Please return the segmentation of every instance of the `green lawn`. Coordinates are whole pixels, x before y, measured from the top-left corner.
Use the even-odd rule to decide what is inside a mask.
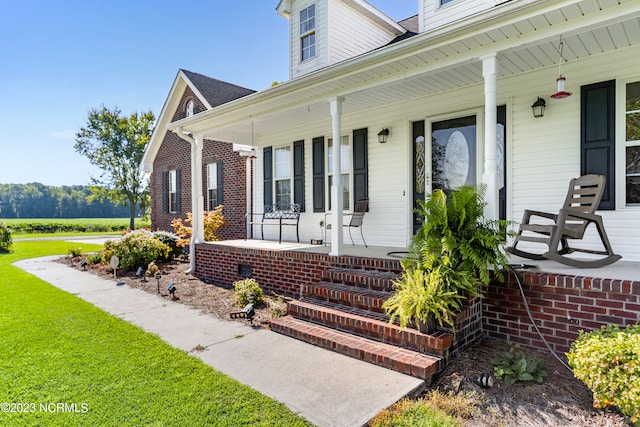
[[[187,425],[240,426],[293,426],[311,425],[289,411],[285,406],[214,370],[199,360],[164,343],[160,339],[38,279],[11,265],[15,260],[54,254],[66,254],[69,244],[62,241],[25,241],[14,243],[14,253],[0,255],[0,425],[93,426],[183,426]],[[81,245],[84,251],[98,250],[99,245]]]

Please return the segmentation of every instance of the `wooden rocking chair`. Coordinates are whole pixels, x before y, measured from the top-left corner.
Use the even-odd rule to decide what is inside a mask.
[[[530,259],[539,260],[550,259],[560,263],[579,268],[602,267],[613,263],[621,259],[620,255],[614,254],[604,228],[602,216],[594,214],[603,195],[605,176],[591,174],[571,179],[568,192],[563,206],[557,214],[528,210],[524,211],[523,219],[512,247],[505,248],[509,253]],[[591,222],[595,224],[605,250],[597,251],[570,247],[567,239],[582,239],[587,227]],[[540,254],[532,253],[521,250],[516,247],[520,241],[542,243],[548,246],[547,252]],[[605,256],[601,258],[584,260],[567,257],[571,252],[580,252],[601,255]],[[536,224],[530,222],[531,218],[536,216],[550,220],[554,223]]]

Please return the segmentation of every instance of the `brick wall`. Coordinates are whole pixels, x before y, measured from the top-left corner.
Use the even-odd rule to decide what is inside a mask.
[[[611,323],[623,326],[640,322],[640,281],[627,281],[552,274],[536,272],[528,272],[520,275],[523,279],[523,288],[536,324],[554,350],[559,353],[564,353],[578,336],[580,330],[591,331]],[[489,336],[521,343],[528,346],[544,348],[544,344],[531,324],[522,301],[514,276],[510,275],[505,283],[493,282],[483,303],[483,329]]]
[[[567,351],[581,329],[589,331],[611,323],[623,326],[640,322],[640,281],[626,281],[551,274],[535,272],[521,273],[525,293],[536,323],[554,350],[560,354]],[[264,290],[293,298],[299,298],[300,286],[320,281],[325,268],[358,266],[389,271],[400,271],[399,261],[347,256],[337,257],[309,252],[260,250],[212,244],[199,244],[197,248],[196,275],[204,281],[225,287],[231,287],[234,282],[243,278],[238,271],[238,264],[251,265],[252,276],[260,283]],[[510,275],[504,283],[493,280],[484,299],[475,299],[469,302],[457,318],[453,352],[461,350],[483,335],[516,342],[533,347],[546,348],[529,321],[514,276]]]
[[[152,173],[150,177],[151,203],[151,215],[152,229],[172,231],[171,220],[178,218],[186,219],[186,213],[192,211],[191,184],[191,144],[181,139],[173,132],[167,131],[154,161]],[[218,234],[222,240],[244,238],[244,216],[246,209],[246,172],[245,159],[234,152],[232,144],[221,142],[205,140],[203,150],[203,166],[211,162],[223,161],[224,167],[224,180],[223,211],[227,224],[221,228]],[[181,169],[181,185],[179,191],[179,195],[181,203],[181,212],[175,213],[163,213],[162,172],[174,169]],[[196,111],[202,111],[206,109],[188,86],[173,117],[174,121],[184,116],[184,110],[188,101],[193,100],[196,105]],[[206,192],[206,173],[203,184]]]

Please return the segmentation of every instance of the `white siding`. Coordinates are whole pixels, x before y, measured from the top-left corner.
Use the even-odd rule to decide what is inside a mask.
[[[440,7],[440,0],[423,0],[421,6],[421,16],[423,20],[421,23],[420,32],[428,31],[453,22],[491,8],[495,6],[497,0],[455,0]]]
[[[329,56],[328,61],[330,65],[356,56],[388,44],[395,37],[390,33],[383,29],[341,1],[337,0],[329,0],[328,16],[329,28],[328,36]]]

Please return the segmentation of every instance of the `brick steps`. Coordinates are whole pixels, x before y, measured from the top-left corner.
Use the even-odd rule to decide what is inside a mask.
[[[323,280],[333,283],[351,284],[351,285],[379,291],[391,292],[393,287],[393,280],[397,279],[400,274],[395,271],[383,271],[360,268],[331,268],[325,270],[323,276]]]
[[[274,319],[271,323],[272,330],[330,350],[334,351],[412,376],[423,379],[429,383],[433,375],[442,368],[443,362],[441,358],[427,355],[411,350],[355,336],[351,334],[316,324],[297,319],[291,316],[286,316],[278,319]]]
[[[399,262],[388,262],[384,260],[368,260],[371,262],[351,265],[344,263],[328,267],[322,273],[320,282],[302,286],[304,298],[288,302],[288,316],[271,321],[272,330],[340,353],[423,379],[430,383],[432,375],[444,368],[444,358],[454,339],[451,334],[439,332],[429,336],[411,328],[400,329],[398,325],[389,323],[389,318],[383,310],[381,305],[391,296],[392,282],[399,277]]]
[[[317,299],[368,310],[383,313],[382,305],[386,299],[390,297],[390,292],[371,290],[343,284],[324,282],[320,282],[303,286],[304,295]]]
[[[421,352],[444,357],[446,350],[452,345],[452,337],[449,333],[437,332],[432,335],[424,334],[415,329],[409,328],[401,329],[397,324],[390,324],[387,315],[333,303],[306,298],[301,301],[293,301],[288,304],[288,313],[298,319],[325,325],[332,328],[374,340]]]

